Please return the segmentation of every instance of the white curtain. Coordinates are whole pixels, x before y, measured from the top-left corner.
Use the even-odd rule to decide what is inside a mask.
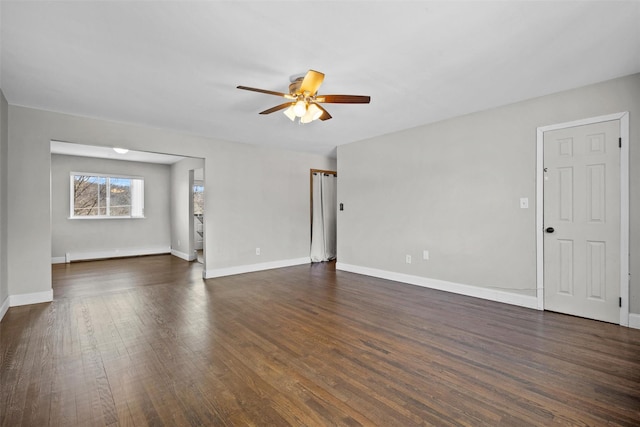
[[[336,226],[337,204],[336,199],[337,179],[335,175],[320,173],[313,173],[313,196],[312,217],[311,262],[320,262],[336,259]]]

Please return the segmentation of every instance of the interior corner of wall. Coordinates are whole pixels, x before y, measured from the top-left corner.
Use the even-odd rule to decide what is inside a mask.
[[[1,322],[4,316],[7,312],[10,306],[10,300],[8,295],[0,305],[0,320]]]

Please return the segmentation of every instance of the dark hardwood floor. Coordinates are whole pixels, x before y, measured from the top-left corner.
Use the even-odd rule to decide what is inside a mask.
[[[466,425],[473,426],[609,425],[640,426],[640,330],[547,312],[526,309],[338,271],[333,264],[315,264],[207,280],[201,279],[201,263],[188,263],[168,255],[53,266],[54,299],[52,303],[10,308],[0,324],[1,372],[0,426],[117,426],[247,426],[319,426],[334,425],[359,426]]]

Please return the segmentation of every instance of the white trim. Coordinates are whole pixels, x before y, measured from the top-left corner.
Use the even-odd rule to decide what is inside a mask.
[[[65,263],[67,262],[66,257],[52,257],[51,260],[51,264],[58,264]]]
[[[622,142],[620,167],[621,215],[620,225],[621,229],[620,246],[620,257],[621,261],[620,294],[622,297],[622,302],[620,310],[620,325],[625,326],[629,326],[629,300],[630,292],[629,288],[630,276],[629,255],[630,223],[630,177],[629,172],[630,146],[629,123],[629,114],[626,112],[621,114],[620,121],[620,137]]]
[[[620,151],[620,189],[621,195],[620,204],[620,294],[622,301],[620,312],[620,325],[629,326],[630,317],[629,312],[629,142],[629,112],[617,113],[546,126],[537,127],[536,146],[537,159],[536,172],[536,240],[537,306],[539,310],[544,310],[544,263],[543,240],[543,140],[544,132],[573,127],[609,121],[620,120],[620,137],[622,141],[622,147]]]
[[[47,291],[33,293],[12,295],[9,296],[9,301],[10,307],[42,303],[49,302],[53,301],[53,290],[51,289]]]
[[[89,176],[93,176],[105,178],[109,178],[113,177],[114,178],[135,179],[139,179],[144,181],[144,176],[140,176],[123,174],[100,173],[92,172],[77,172],[71,171],[69,176],[73,177],[75,175]]]
[[[338,262],[336,264],[337,270],[345,271],[414,285],[463,295],[473,297],[535,309],[537,308],[537,300],[535,296],[523,295],[505,291],[458,283],[435,279],[428,278],[383,270],[360,266],[346,264]]]
[[[186,253],[179,251],[175,249],[171,249],[171,255],[172,255],[187,261],[193,261],[197,259],[197,254],[193,253],[190,255]]]
[[[629,316],[629,325],[627,325],[631,328],[640,329],[640,314],[630,313]]]
[[[65,262],[68,262],[84,260],[93,260],[111,258],[139,256],[149,255],[166,254],[171,253],[171,248],[168,246],[159,246],[157,247],[140,248],[118,249],[107,249],[99,251],[83,252],[67,252],[65,258]],[[59,259],[59,257],[55,257],[55,259]]]
[[[267,262],[257,264],[245,265],[224,268],[212,269],[204,271],[203,277],[206,279],[211,278],[227,276],[246,273],[266,270],[293,266],[307,264],[311,262],[309,257]]]
[[[0,306],[0,320],[1,322],[4,316],[7,312],[10,306],[10,300],[9,296],[7,296]]]
[[[146,219],[146,216],[107,216],[101,215],[103,216],[94,215],[96,216],[70,216],[66,218],[69,220],[83,220],[81,221],[88,220],[133,220]]]
[[[544,177],[543,170],[544,166],[543,137],[544,135],[543,128],[538,127],[536,137],[536,286],[537,304],[536,308],[539,310],[544,310],[544,296],[543,275],[544,271],[543,266],[544,259],[543,244],[543,200],[544,194],[543,190],[544,182]]]

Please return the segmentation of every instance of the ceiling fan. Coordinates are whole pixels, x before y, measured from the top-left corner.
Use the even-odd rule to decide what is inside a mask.
[[[284,113],[290,120],[294,121],[298,116],[300,123],[309,123],[318,119],[323,121],[333,118],[320,103],[327,103],[354,104],[365,104],[370,102],[370,96],[350,95],[318,95],[317,92],[324,79],[324,74],[310,69],[304,76],[295,76],[291,78],[291,82],[289,86],[289,93],[285,93],[243,86],[237,86],[238,89],[246,90],[278,96],[286,98],[288,101],[284,103],[260,112],[259,114],[268,114],[285,109]]]

